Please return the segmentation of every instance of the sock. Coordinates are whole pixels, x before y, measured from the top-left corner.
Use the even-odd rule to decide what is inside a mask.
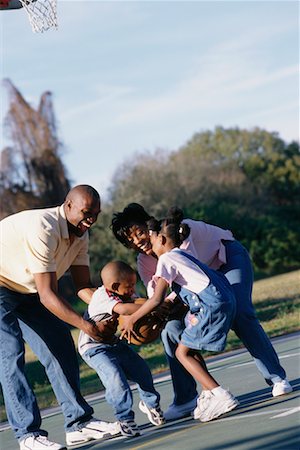
[[[223,394],[227,392],[227,390],[226,390],[220,386],[218,386],[218,387],[211,390],[211,392],[214,393],[212,394],[216,396],[225,395]]]

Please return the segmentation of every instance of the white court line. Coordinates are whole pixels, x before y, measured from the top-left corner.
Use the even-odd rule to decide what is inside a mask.
[[[250,360],[252,361],[237,364],[233,365],[231,365],[228,367],[221,366],[217,368],[210,369],[210,372],[221,370],[223,370],[226,368],[232,370],[230,369],[235,369],[238,367],[240,367],[248,365],[255,364],[254,360]],[[297,353],[296,353],[285,355],[279,357],[280,360],[300,355],[300,352],[299,352]]]
[[[300,406],[298,407],[292,408],[282,413],[276,415],[272,417],[271,418],[271,419],[283,417],[299,412],[300,412]]]
[[[289,408],[283,409],[285,408],[279,410],[266,411],[253,413],[247,414],[243,414],[225,418],[220,417],[220,419],[216,419],[218,420],[227,421],[239,420],[240,419],[255,417],[258,416],[269,415],[275,413],[282,413],[282,411],[287,411],[288,409]],[[215,419],[213,422],[215,423],[216,421]]]

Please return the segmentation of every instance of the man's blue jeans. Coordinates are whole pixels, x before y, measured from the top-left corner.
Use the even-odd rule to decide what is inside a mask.
[[[86,403],[80,392],[79,385],[79,370],[76,350],[68,326],[51,313],[43,306],[36,294],[25,295],[14,292],[4,287],[0,287],[0,376],[8,419],[17,439],[37,434],[48,434],[40,429],[41,419],[35,396],[27,380],[24,370],[25,363],[24,358],[25,351],[23,339],[28,343],[43,365],[58,401],[61,405],[65,420],[65,431],[73,431],[79,428],[79,424],[91,419],[94,410]]]
[[[257,319],[252,300],[253,273],[251,261],[247,250],[237,241],[225,241],[226,251],[227,263],[220,267],[220,271],[225,274],[232,286],[236,299],[237,312],[232,328],[236,334],[241,340],[253,358],[259,370],[269,385],[286,378],[286,374],[280,363],[277,355],[268,337]],[[174,405],[180,405],[186,403],[194,399],[197,394],[196,388],[196,384],[193,378],[175,358],[175,351],[184,327],[184,320],[173,320],[168,322],[161,335],[163,343],[170,367],[174,391]]]
[[[159,405],[160,395],[154,388],[152,376],[149,368],[144,360],[131,348],[125,343],[120,341],[113,345],[100,343],[97,347],[86,350],[82,356],[86,363],[96,371],[104,386],[106,391],[106,400],[112,407],[116,418],[121,421],[134,420],[134,412],[132,409],[133,400],[131,390],[127,379],[137,383],[137,385],[140,397],[149,408],[157,408]]]

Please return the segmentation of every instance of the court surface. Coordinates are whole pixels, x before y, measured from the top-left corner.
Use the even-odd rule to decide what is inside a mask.
[[[294,390],[291,394],[276,398],[272,397],[271,390],[265,383],[248,353],[243,350],[234,352],[209,360],[208,367],[214,376],[222,386],[230,389],[240,402],[240,407],[220,419],[207,423],[201,423],[191,418],[187,418],[167,423],[163,426],[158,428],[148,424],[144,415],[137,408],[138,396],[134,389],[134,408],[136,412],[136,421],[142,428],[142,436],[134,438],[127,438],[123,437],[99,441],[93,441],[77,448],[85,450],[151,450],[156,449],[173,450],[255,450],[300,450],[300,332],[295,334],[272,340],[273,344],[276,349]],[[63,417],[58,410],[50,410],[43,413],[43,428],[49,432],[49,438],[64,443]],[[162,409],[166,409],[172,401],[172,387],[169,374],[164,375],[156,378],[156,388],[160,392]],[[111,409],[100,395],[87,398],[95,410],[95,417],[105,420],[114,421]],[[0,450],[18,450],[18,444],[9,428],[3,424],[0,428]]]

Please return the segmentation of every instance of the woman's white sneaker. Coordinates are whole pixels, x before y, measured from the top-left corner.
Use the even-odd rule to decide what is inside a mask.
[[[273,387],[272,392],[273,397],[276,397],[287,394],[293,391],[293,389],[287,379],[284,379],[279,382],[275,383],[274,383]]]
[[[19,442],[20,448],[20,450],[66,450],[66,447],[60,444],[50,441],[46,436],[40,435],[36,435],[38,436],[29,436]]]

